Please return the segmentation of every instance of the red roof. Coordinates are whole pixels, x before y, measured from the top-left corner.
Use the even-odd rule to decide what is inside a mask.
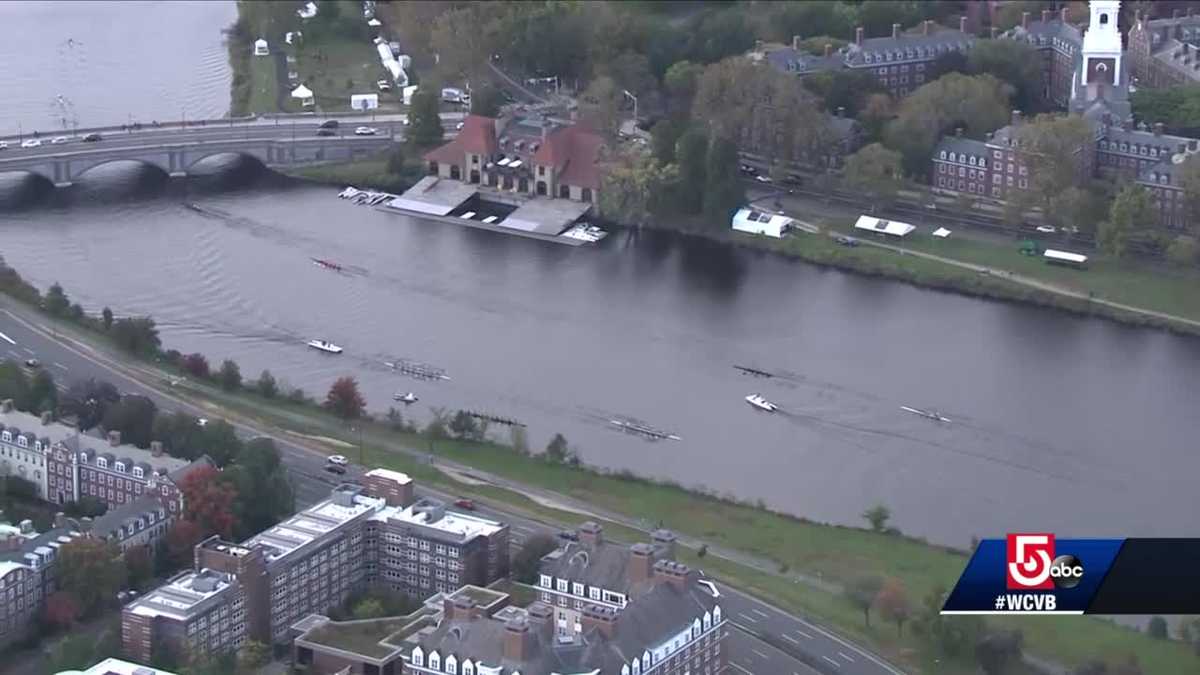
[[[467,153],[489,157],[497,151],[495,119],[476,115],[469,115],[463,120],[464,126],[452,141],[423,155],[425,160],[441,163],[461,163]]]
[[[559,173],[558,179],[561,183],[598,190],[600,186],[600,172],[597,165],[603,140],[600,136],[578,125],[574,125],[556,130],[549,134],[532,159],[533,163],[554,167]]]

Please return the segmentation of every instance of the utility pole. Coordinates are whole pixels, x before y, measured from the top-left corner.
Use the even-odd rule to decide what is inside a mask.
[[[633,116],[635,127],[638,121],[638,114],[637,110],[638,106],[638,101],[637,97],[627,90],[623,90],[624,95],[632,99],[634,105]]]

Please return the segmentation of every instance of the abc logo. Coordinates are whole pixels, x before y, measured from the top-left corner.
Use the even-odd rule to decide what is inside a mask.
[[[1054,558],[1050,570],[1050,576],[1056,588],[1061,589],[1068,589],[1076,587],[1082,580],[1084,573],[1083,567],[1077,557],[1069,554],[1064,554]]]

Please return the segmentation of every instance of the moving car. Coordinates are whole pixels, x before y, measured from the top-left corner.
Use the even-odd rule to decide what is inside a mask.
[[[5,141],[0,141],[0,150],[3,150],[8,148],[8,143]]]
[[[371,127],[364,126],[360,126],[355,129],[354,133],[355,135],[364,136],[375,135],[377,132],[377,130]]]
[[[24,361],[25,365],[32,369],[40,368],[41,364],[39,360],[35,358],[31,358]]]
[[[67,143],[70,139],[65,136],[57,136],[52,139],[51,142],[52,145],[63,144]]]
[[[24,148],[36,148],[42,146],[42,140],[35,138],[24,140],[19,147]]]
[[[755,175],[755,181],[763,183],[771,183],[772,179],[768,176],[762,175]]]
[[[340,455],[330,455],[327,459],[325,470],[334,473],[341,474],[345,474],[348,463],[347,457]]]
[[[856,239],[849,237],[843,236],[839,236],[835,238],[836,243],[849,247],[855,247],[859,245],[859,243]]]
[[[102,140],[102,135],[96,132],[92,132],[87,134],[83,136],[81,140],[85,142],[97,142]]]
[[[757,175],[758,172],[756,168],[750,165],[746,164],[741,164],[739,167],[739,171],[744,175],[748,176],[752,176]]]
[[[476,509],[475,503],[471,499],[461,498],[456,499],[454,503],[457,507],[467,510],[471,510],[472,511]]]
[[[391,85],[385,80],[377,80],[377,88],[381,91],[390,91]]]
[[[319,128],[316,133],[317,136],[325,137],[329,137],[336,136],[336,131],[331,128]]]
[[[456,124],[455,128],[460,131],[464,128],[465,124],[466,123],[461,121]]]
[[[319,129],[337,129],[339,125],[339,121],[335,119],[331,119],[323,122],[319,125]]]
[[[1055,234],[1057,230],[1054,226],[1046,225],[1038,225],[1034,230],[1040,233],[1051,234]]]

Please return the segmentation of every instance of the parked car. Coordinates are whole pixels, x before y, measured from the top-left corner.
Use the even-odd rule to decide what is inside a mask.
[[[345,456],[339,455],[330,455],[327,460],[329,464],[344,466],[348,465],[348,460]]]
[[[25,365],[29,368],[34,369],[38,368],[42,365],[39,360],[35,358],[31,358],[24,361]]]
[[[319,125],[319,129],[337,129],[339,126],[339,121],[335,119],[331,119],[323,122]]]
[[[475,503],[470,499],[460,497],[454,501],[455,506],[463,509],[472,511],[476,509]]]
[[[325,464],[324,470],[331,473],[342,475],[346,473],[346,467],[336,464]]]
[[[8,143],[5,141],[0,141],[0,150],[4,150],[8,148]]]
[[[319,128],[316,133],[317,136],[325,137],[329,137],[336,136],[337,132],[331,128]]]
[[[1057,232],[1056,228],[1054,226],[1046,225],[1040,225],[1035,228],[1036,232],[1047,234],[1053,234]]]
[[[375,128],[364,126],[360,126],[355,129],[354,134],[360,136],[367,136],[374,135],[378,132]]]
[[[332,455],[327,458],[327,462],[324,469],[329,472],[341,475],[346,473],[346,468],[348,464],[348,461],[346,457],[341,455]]]
[[[803,186],[804,182],[804,178],[801,174],[792,173],[787,175],[783,181],[785,184],[797,187]]]
[[[97,142],[102,140],[102,135],[96,132],[91,132],[82,137],[81,141],[88,142]]]
[[[575,541],[579,540],[578,534],[576,532],[567,530],[563,530],[558,533],[558,537],[566,540]]]
[[[65,136],[57,136],[52,139],[51,142],[52,145],[64,144],[71,140]]]
[[[381,91],[391,91],[391,85],[387,81],[382,79],[377,81],[377,88]]]
[[[855,247],[859,245],[859,242],[855,239],[850,237],[844,236],[839,236],[834,239],[838,244],[849,247]]]
[[[460,131],[464,128],[465,124],[466,123],[461,121],[456,124],[455,129],[459,131]]]
[[[764,175],[756,175],[755,178],[756,181],[762,183],[772,183],[772,179],[768,176]]]
[[[757,175],[758,172],[756,168],[750,165],[746,164],[741,164],[739,167],[739,171],[744,175],[748,176],[752,176]]]
[[[42,146],[42,140],[35,138],[24,140],[19,147],[24,148],[36,148]]]

